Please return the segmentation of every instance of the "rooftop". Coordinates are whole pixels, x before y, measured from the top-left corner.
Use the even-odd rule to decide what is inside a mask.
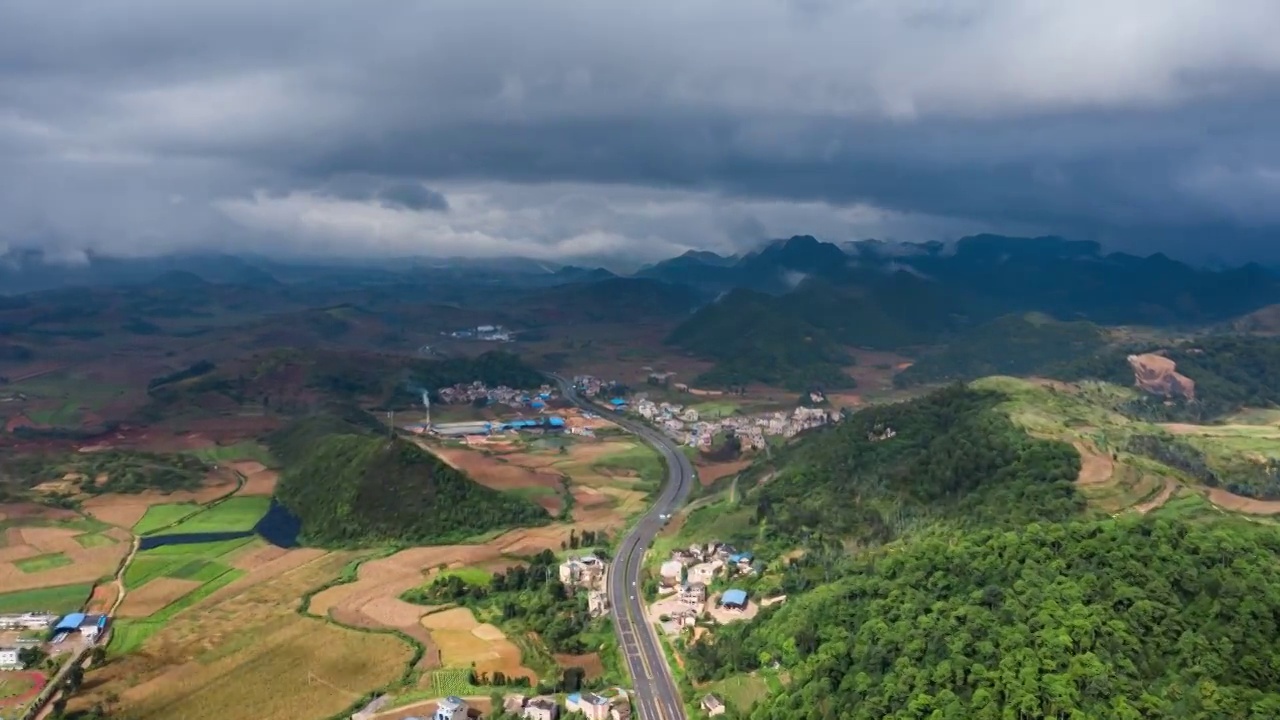
[[[79,629],[86,618],[86,613],[71,613],[62,618],[56,625],[55,630],[74,630]]]
[[[745,605],[748,597],[746,591],[738,589],[725,590],[721,597],[721,604]]]

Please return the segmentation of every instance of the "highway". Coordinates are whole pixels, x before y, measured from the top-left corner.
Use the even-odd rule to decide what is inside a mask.
[[[690,461],[673,441],[649,426],[609,413],[602,413],[612,421],[646,441],[662,454],[668,469],[668,478],[656,502],[621,541],[609,571],[607,589],[614,625],[626,665],[634,683],[638,720],[685,720],[686,715],[680,693],[660,644],[653,624],[647,619],[640,584],[645,553],[664,524],[661,515],[673,513],[685,503],[693,482],[694,472]],[[597,412],[601,409],[578,396],[571,383],[560,376],[548,374],[559,386],[563,397],[582,409]]]

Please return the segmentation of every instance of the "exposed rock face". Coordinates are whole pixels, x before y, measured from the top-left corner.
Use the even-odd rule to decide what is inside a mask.
[[[1189,400],[1195,400],[1195,384],[1193,380],[1176,372],[1176,363],[1165,356],[1151,353],[1136,355],[1130,355],[1127,359],[1135,375],[1135,385],[1146,392],[1170,398],[1179,397]]]

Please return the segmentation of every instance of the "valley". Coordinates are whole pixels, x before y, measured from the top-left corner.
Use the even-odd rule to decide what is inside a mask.
[[[1059,700],[996,673],[1001,657],[1037,656],[1076,689],[1064,706],[1100,708],[1077,657],[1049,640],[1002,645],[998,658],[975,641],[923,656],[887,599],[907,593],[915,612],[959,639],[977,636],[990,615],[1023,629],[1030,608],[1008,598],[1023,580],[983,563],[987,555],[1015,558],[1061,594],[1027,594],[1039,610],[1078,630],[1087,611],[1112,622],[1122,568],[1134,563],[1270,597],[1260,574],[1280,519],[1280,341],[1259,326],[1280,282],[1245,272],[1164,268],[1192,284],[1176,309],[1135,280],[1154,270],[1129,258],[986,236],[962,242],[951,256],[916,247],[891,263],[872,246],[844,248],[800,237],[736,258],[680,257],[624,277],[583,272],[413,271],[381,278],[210,282],[167,276],[142,285],[27,294],[0,309],[11,350],[0,359],[0,528],[0,611],[109,614],[103,652],[51,706],[68,718],[251,718],[348,716],[376,699],[370,717],[391,720],[429,711],[450,694],[487,709],[493,695],[547,696],[565,705],[576,692],[634,700],[644,720],[658,707],[613,689],[638,687],[604,586],[574,574],[585,556],[608,566],[662,492],[668,468],[659,453],[621,425],[645,423],[677,446],[696,474],[687,506],[657,520],[651,550],[636,550],[640,622],[653,624],[676,689],[664,712],[698,716],[711,696],[736,718],[803,711],[837,658],[866,674],[854,696],[829,690],[869,718],[900,711],[905,700],[874,688],[898,681],[939,709],[982,717],[981,692],[1012,697],[1047,714]],[[1194,597],[1155,597],[1150,575],[1135,574],[1132,592],[1163,608],[1143,641],[1128,624],[1121,645],[1089,646],[1117,701],[1164,716],[1190,708],[1135,699],[1133,687],[1221,688],[1228,708],[1272,699],[1226,671],[1197,676],[1138,662],[1149,653],[1177,655],[1163,639],[1202,610]],[[1198,642],[1235,642],[1236,654],[1263,662],[1265,651],[1225,630],[1243,609],[1224,606]],[[1122,283],[1103,297],[1027,287],[1088,269],[1096,283]],[[543,372],[572,379],[601,404],[577,408]],[[1228,547],[1242,547],[1240,576],[1224,577],[1212,563]],[[972,587],[925,583],[953,563],[973,576]],[[970,668],[969,679],[919,680],[946,661]],[[830,645],[825,637],[851,632],[882,654]],[[1075,548],[1076,559],[1050,584],[1055,548]],[[1109,579],[1105,589],[1080,586],[1091,567]],[[885,657],[910,659],[911,671],[885,668]],[[1149,535],[1163,543],[1150,551],[1131,548]],[[999,283],[1008,265],[1027,278]]]

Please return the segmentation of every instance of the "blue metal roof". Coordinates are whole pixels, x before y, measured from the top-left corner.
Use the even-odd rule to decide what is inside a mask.
[[[64,630],[75,630],[79,628],[86,618],[86,614],[82,613],[71,613],[61,619],[55,627],[55,631]]]
[[[549,420],[549,424],[554,427],[560,427],[565,425],[564,419],[560,417],[550,417]]]
[[[740,552],[729,556],[730,563],[731,562],[737,563],[744,560],[749,562],[754,558],[751,552]]]
[[[614,405],[622,405],[626,404],[625,399],[621,398],[612,398],[609,402]]]
[[[724,592],[721,598],[721,604],[745,605],[747,602],[747,595],[746,591],[738,589],[731,589]]]

